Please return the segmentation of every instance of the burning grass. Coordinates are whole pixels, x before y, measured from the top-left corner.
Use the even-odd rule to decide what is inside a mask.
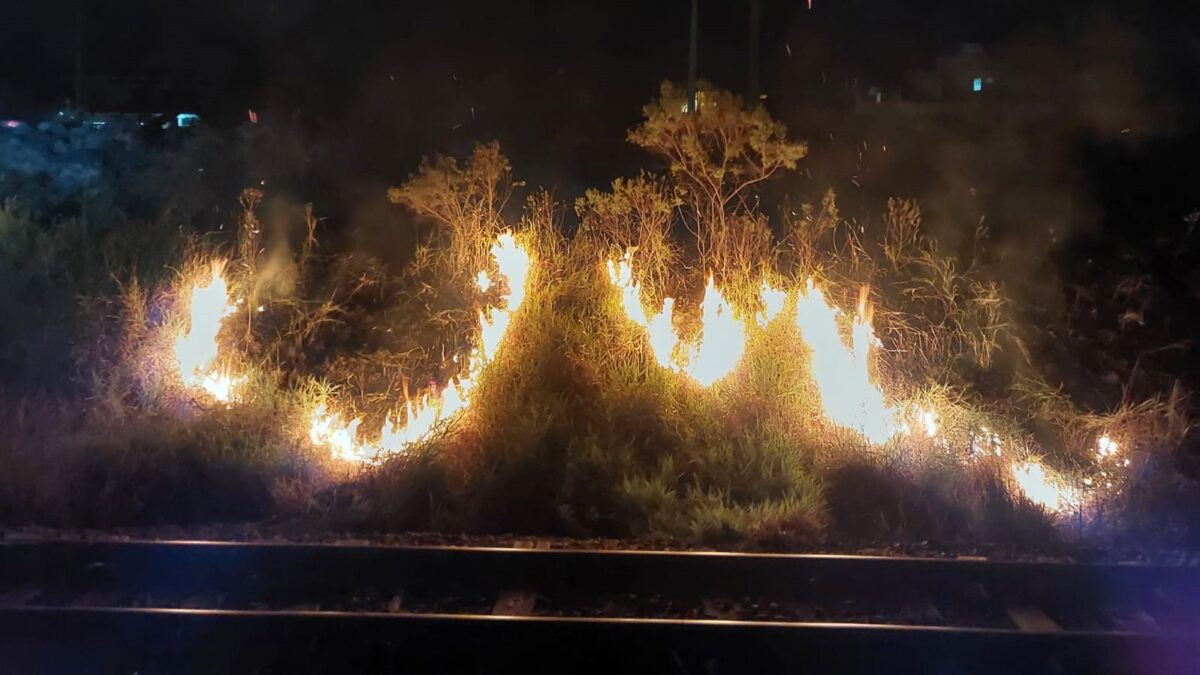
[[[834,195],[802,208],[774,234],[752,196],[758,184],[795,167],[805,151],[760,109],[745,111],[734,97],[714,93],[694,115],[679,113],[683,93],[668,85],[630,139],[668,160],[669,173],[615,181],[609,191],[590,191],[575,205],[580,227],[570,239],[563,234],[561,208],[547,192],[533,193],[518,219],[508,202],[516,183],[496,145],[481,146],[465,162],[433,161],[389,195],[433,226],[405,270],[389,270],[370,258],[319,254],[313,214],[278,243],[263,236],[254,210],[262,194],[248,190],[236,242],[195,242],[176,278],[151,294],[134,278],[123,285],[89,354],[90,412],[71,417],[62,434],[27,431],[7,453],[0,511],[12,520],[107,524],[235,518],[300,518],[335,527],[671,537],[713,542],[755,540],[813,542],[826,538],[1047,542],[1063,536],[1110,536],[1149,514],[1141,485],[1166,474],[1161,459],[1187,431],[1181,394],[1099,415],[1083,412],[1038,375],[998,284],[989,277],[982,231],[972,261],[946,256],[922,232],[916,205],[892,200],[881,232],[872,234],[839,216]]]

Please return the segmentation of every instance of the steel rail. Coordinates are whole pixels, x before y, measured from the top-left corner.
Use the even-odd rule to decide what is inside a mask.
[[[0,663],[18,672],[89,672],[74,667],[103,664],[99,672],[347,672],[396,667],[435,672],[512,672],[528,670],[532,661],[561,664],[557,671],[764,672],[779,670],[849,673],[1200,673],[1200,567],[834,555],[387,546],[383,545],[153,541],[0,540]],[[523,617],[408,612],[401,602],[391,612],[291,611],[339,597],[486,594],[515,590],[548,598],[627,593],[665,595],[690,600],[739,597],[782,598],[815,605],[856,601],[881,611],[870,623]],[[948,625],[889,625],[889,611],[911,603],[962,607],[964,612],[997,611],[1014,619],[1003,629]],[[1154,608],[1160,620],[1148,629],[1129,630],[1091,621],[1104,607],[1125,603]],[[171,604],[218,597],[220,609],[170,610]],[[131,596],[149,607],[128,607]]]
[[[1003,630],[848,624],[513,617],[324,612],[287,612],[58,607],[0,609],[0,655],[10,672],[136,672],[140,673],[245,672],[328,673],[367,672],[546,672],[763,673],[768,672],[851,673],[1087,673],[1091,675],[1169,675],[1199,672],[1200,658],[1190,637],[1087,632],[1037,633]]]
[[[1075,604],[1088,597],[1112,601],[1160,594],[1200,608],[1200,567],[1124,564],[1085,564],[967,559],[811,554],[758,554],[703,552],[542,549],[185,541],[17,541],[0,541],[0,586],[69,580],[99,588],[132,588],[147,593],[194,594],[216,589],[232,597],[266,601],[296,594],[339,593],[354,585],[383,591],[431,584],[451,585],[463,591],[517,588],[537,592],[649,592],[735,596],[873,595],[901,593],[940,596],[983,585],[990,596],[1009,603]]]

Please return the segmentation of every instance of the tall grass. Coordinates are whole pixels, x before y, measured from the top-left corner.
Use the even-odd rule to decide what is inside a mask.
[[[322,527],[635,536],[714,542],[812,543],[831,540],[996,541],[1048,545],[1068,533],[1014,491],[1007,476],[1012,459],[1036,456],[1058,471],[1099,471],[1092,448],[1101,433],[1134,439],[1122,485],[1093,510],[1122,529],[1154,518],[1143,485],[1172,474],[1160,461],[1190,427],[1182,393],[1101,412],[1083,410],[1040,370],[994,270],[981,229],[970,257],[948,255],[925,233],[916,203],[892,199],[877,233],[843,219],[832,191],[773,228],[754,197],[760,184],[795,167],[805,150],[760,108],[746,110],[736,96],[710,91],[696,115],[678,115],[680,90],[667,86],[630,139],[668,160],[668,172],[615,180],[609,190],[590,190],[573,205],[579,228],[568,238],[565,209],[548,191],[532,191],[519,209],[511,201],[519,184],[496,144],[480,145],[469,158],[427,161],[388,197],[418,216],[429,233],[402,269],[366,253],[322,249],[321,225],[309,207],[290,227],[267,230],[257,216],[261,191],[243,191],[237,229],[215,236],[117,234],[82,264],[67,243],[72,227],[46,228],[13,203],[0,210],[0,253],[15,263],[7,278],[39,307],[60,306],[74,318],[65,330],[80,337],[62,350],[75,388],[59,396],[31,399],[0,392],[13,433],[0,447],[0,517],[11,522],[100,525],[291,517]],[[763,279],[794,290],[813,277],[836,304],[849,309],[868,286],[881,343],[875,379],[906,406],[939,411],[937,439],[910,436],[876,446],[825,420],[809,371],[811,354],[793,320],[749,327],[747,353],[736,370],[709,388],[657,366],[642,330],[627,320],[602,264],[631,249],[647,303],[674,296],[685,339],[699,328],[699,297],[708,273],[714,274],[741,317],[754,316]],[[469,408],[408,453],[362,468],[337,463],[306,438],[307,416],[320,404],[352,411],[372,430],[404,402],[456,376],[477,339],[477,312],[497,300],[473,285],[496,234],[513,229],[535,259],[528,295],[496,359],[482,373]],[[236,405],[227,408],[194,398],[165,377],[170,340],[181,330],[180,287],[213,257],[230,258],[229,283],[242,304],[222,328],[223,357],[247,376]],[[0,335],[0,360],[27,360],[38,329],[21,325]],[[78,283],[105,278],[86,294]]]

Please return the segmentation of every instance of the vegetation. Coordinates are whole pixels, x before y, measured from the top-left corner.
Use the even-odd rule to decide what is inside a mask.
[[[982,229],[969,257],[949,255],[923,233],[919,205],[890,199],[878,233],[841,215],[834,192],[772,219],[762,191],[772,178],[796,169],[806,152],[760,105],[747,110],[739,98],[704,85],[695,112],[685,111],[683,90],[666,83],[629,139],[663,162],[665,170],[616,179],[608,190],[587,190],[570,212],[547,191],[531,190],[520,208],[513,200],[521,186],[497,144],[479,145],[468,158],[429,160],[387,196],[415,216],[424,236],[401,268],[368,251],[332,248],[310,206],[279,228],[263,225],[259,189],[242,191],[237,227],[215,233],[196,220],[152,226],[118,216],[99,234],[86,215],[52,218],[11,201],[0,210],[0,306],[13,320],[0,325],[0,420],[10,432],[0,444],[0,521],[93,526],[239,520],[300,520],[316,528],[539,533],[663,538],[710,543],[812,544],[823,541],[983,541],[1045,546],[1065,538],[1152,534],[1160,544],[1196,540],[1187,523],[1200,491],[1172,462],[1190,426],[1182,390],[1148,401],[1123,400],[1107,413],[1083,410],[1046,377],[1026,326],[993,271]],[[939,432],[875,444],[826,420],[812,376],[810,351],[795,321],[753,321],[763,308],[760,287],[804,288],[810,279],[840,308],[869,300],[879,340],[871,377],[909,411],[937,410]],[[494,272],[490,247],[507,230],[514,231],[534,261],[527,294],[496,357],[479,373],[467,408],[400,453],[361,467],[337,460],[308,434],[314,410],[356,411],[367,435],[415,399],[463,374],[479,341],[479,313],[513,291],[476,278]],[[677,299],[676,325],[687,342],[702,332],[700,305],[710,273],[748,329],[746,353],[737,368],[708,388],[657,363],[642,328],[630,320],[603,264],[630,254],[646,307]],[[215,258],[225,258],[230,295],[242,300],[221,323],[221,366],[239,374],[237,402],[222,405],[170,378],[170,344],[185,332],[187,290]],[[1082,486],[1070,509],[1042,508],[1013,489],[1010,467],[1016,458],[1034,458],[1049,471],[1100,477],[1113,486]],[[1095,446],[1106,435],[1122,440],[1119,470]]]

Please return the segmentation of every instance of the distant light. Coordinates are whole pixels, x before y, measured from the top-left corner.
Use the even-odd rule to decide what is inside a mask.
[[[192,113],[180,113],[176,115],[176,126],[180,128],[186,128],[199,121],[200,117],[196,114]]]
[[[90,123],[93,128],[100,128],[106,126],[106,121],[102,120],[92,120]]]
[[[13,129],[19,128],[22,123],[18,120],[13,120],[4,120],[2,124],[4,128]]]
[[[248,109],[248,119],[251,124],[258,124],[258,115],[256,111],[252,109]]]
[[[983,88],[984,82],[982,77],[974,77],[972,84],[972,88],[974,92],[980,92]]]

